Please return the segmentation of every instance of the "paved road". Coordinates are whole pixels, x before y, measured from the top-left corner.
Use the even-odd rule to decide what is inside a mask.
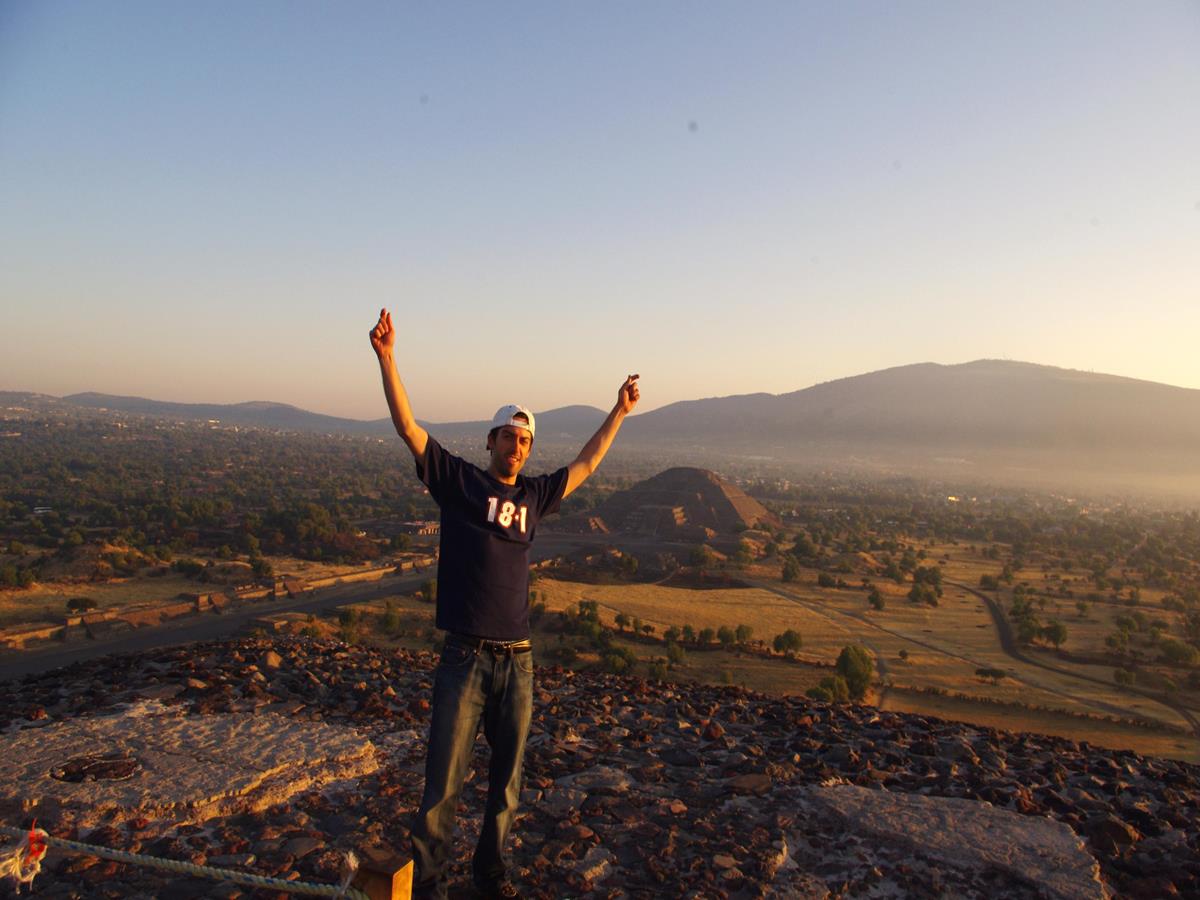
[[[435,575],[430,571],[399,576],[387,576],[377,581],[336,585],[296,599],[252,601],[229,608],[225,612],[193,615],[157,625],[119,633],[99,640],[83,639],[76,643],[52,645],[31,650],[0,651],[0,681],[11,680],[111,654],[139,652],[170,646],[228,638],[250,632],[251,621],[261,616],[289,612],[323,614],[350,603],[371,601],[412,590]],[[550,558],[581,546],[601,547],[613,543],[609,535],[571,535],[550,533],[538,536],[533,555],[535,561]]]
[[[0,655],[0,681],[15,679],[110,654],[138,652],[174,645],[229,638],[249,631],[251,621],[261,616],[289,612],[323,614],[349,603],[368,601],[412,590],[431,576],[431,572],[400,576],[388,576],[374,582],[337,585],[297,599],[252,601],[232,607],[221,613],[208,613],[189,616],[156,626],[145,627],[97,640],[83,639],[79,643],[59,644],[33,650],[7,651]]]

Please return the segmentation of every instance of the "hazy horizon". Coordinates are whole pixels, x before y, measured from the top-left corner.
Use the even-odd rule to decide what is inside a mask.
[[[46,395],[62,398],[83,394],[89,394],[145,400],[161,403],[206,406],[232,406],[260,403],[282,404],[294,407],[304,412],[366,422],[385,420],[389,417],[386,408],[364,416],[342,415],[337,413],[264,397],[217,401],[211,400],[183,400],[170,396],[147,393],[116,394],[112,392],[87,389],[63,394],[54,394],[44,391],[0,385],[0,391]],[[800,392],[832,382],[850,379],[863,375],[873,375],[887,370],[876,370],[871,372],[862,372],[779,392],[750,391],[740,394],[705,397],[681,397],[658,405],[640,404],[634,415],[645,414],[679,402],[719,399],[760,394],[775,396]],[[1083,373],[1083,370],[1072,370],[1024,360],[981,360],[952,363],[916,362],[889,368],[905,369],[912,366],[935,365],[950,367],[989,362],[998,362]],[[473,415],[452,419],[435,419],[424,416],[418,416],[425,421],[442,424],[453,424],[457,422],[484,421],[490,417],[491,411],[480,406]],[[1109,373],[1088,371],[1084,374],[1146,382],[1164,387],[1197,390],[1179,385],[1173,385]],[[604,408],[598,405],[569,403],[558,407],[535,409],[539,414],[574,406],[584,406],[604,412]]]
[[[434,423],[478,419],[510,399],[543,410],[578,404],[607,409],[627,372],[643,375],[643,412],[683,400],[759,392],[776,394],[905,364],[1005,358],[1200,389],[1200,363],[1191,349],[1200,311],[1200,6],[1179,1],[1138,7],[1115,2],[1018,3],[989,8],[934,2],[702,7],[685,4],[428,8],[296,3],[101,6],[69,2],[0,5],[0,288],[7,310],[0,387],[61,396],[86,390],[184,403],[273,402],[364,421],[386,414],[367,334],[381,306],[393,309],[400,329],[399,365],[418,416]]]

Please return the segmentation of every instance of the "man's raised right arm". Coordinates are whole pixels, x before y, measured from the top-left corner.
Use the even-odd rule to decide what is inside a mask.
[[[396,369],[394,358],[395,333],[390,312],[386,308],[381,310],[379,320],[370,333],[371,344],[376,353],[380,366],[384,390],[392,420],[397,432],[407,445],[418,463],[423,459],[428,439],[428,433],[417,422],[412,413],[407,394]]]

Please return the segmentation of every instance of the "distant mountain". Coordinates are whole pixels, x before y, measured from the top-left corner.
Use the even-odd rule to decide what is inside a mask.
[[[624,426],[617,452],[657,452],[667,465],[690,464],[718,468],[727,457],[760,457],[819,465],[853,464],[899,471],[945,472],[958,465],[981,477],[1064,483],[1084,473],[1102,473],[1109,488],[1150,487],[1157,493],[1178,491],[1187,483],[1189,493],[1200,495],[1200,391],[1127,378],[1011,361],[983,360],[956,365],[914,364],[836,380],[782,395],[760,393],[678,402],[630,418]],[[58,401],[41,394],[0,393],[7,405],[60,403],[135,413],[301,431],[389,436],[394,433],[389,419],[362,421],[316,414],[280,403],[184,404],[98,394],[75,394]],[[538,414],[538,437],[544,444],[580,445],[594,432],[605,412],[588,406],[570,406]],[[443,441],[477,438],[486,432],[488,420],[422,424]]]
[[[63,397],[64,401],[85,407],[116,410],[137,415],[151,415],[186,420],[218,420],[222,423],[289,430],[355,434],[372,434],[381,431],[386,420],[370,422],[312,413],[287,404],[264,401],[253,401],[234,404],[200,404],[178,403],[96,393],[80,393]]]
[[[950,450],[967,448],[1051,451],[1101,450],[1200,451],[1200,391],[1126,378],[1010,361],[984,360],[957,365],[915,364],[832,381],[784,395],[754,394],[674,403],[630,420],[625,436],[655,441],[694,441],[726,445],[789,442],[875,445],[881,443]]]
[[[363,421],[314,413],[286,404],[263,401],[254,401],[235,404],[188,404],[95,393],[78,393],[61,398],[61,402],[94,409],[109,409],[136,415],[149,415],[192,421],[216,420],[226,424],[308,432],[393,436],[394,429],[390,418]],[[593,407],[573,405],[536,414],[537,436],[543,440],[566,439],[575,440],[579,434],[591,435],[605,418],[605,413]],[[485,435],[491,420],[445,423],[421,423],[442,440]],[[0,399],[10,396],[12,404],[23,398],[38,398],[44,401],[56,400],[45,395],[0,393]]]

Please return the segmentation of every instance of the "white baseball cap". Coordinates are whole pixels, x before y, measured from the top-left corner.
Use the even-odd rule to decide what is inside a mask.
[[[511,426],[528,430],[532,441],[535,435],[535,419],[533,413],[528,409],[520,405],[510,404],[499,408],[493,417],[490,430],[506,426]],[[518,415],[523,415],[527,421],[515,418]]]

